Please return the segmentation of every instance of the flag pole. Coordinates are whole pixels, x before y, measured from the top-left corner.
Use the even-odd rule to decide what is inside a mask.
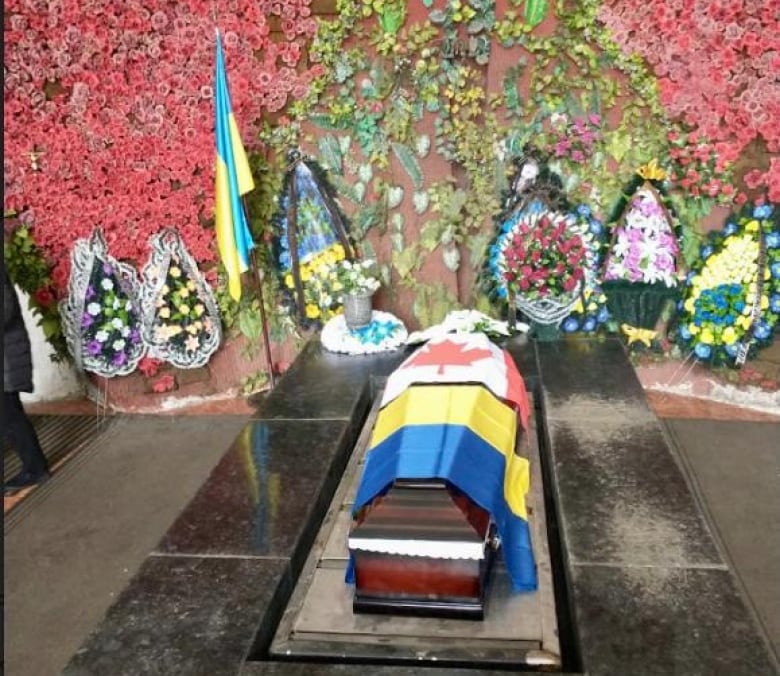
[[[265,311],[263,291],[264,273],[260,268],[257,259],[256,248],[250,249],[250,264],[254,277],[259,298],[262,331],[266,364],[271,389],[275,389],[275,376],[270,347],[270,342],[266,312]],[[246,197],[242,195],[242,201],[245,214],[249,219],[249,212]]]

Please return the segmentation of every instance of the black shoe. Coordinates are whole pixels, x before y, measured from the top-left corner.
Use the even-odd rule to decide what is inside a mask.
[[[25,488],[41,484],[47,481],[52,476],[48,470],[35,474],[24,471],[11,478],[3,484],[4,495],[11,495]]]

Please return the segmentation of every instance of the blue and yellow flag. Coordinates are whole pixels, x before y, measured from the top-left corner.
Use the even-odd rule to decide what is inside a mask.
[[[529,488],[529,461],[515,453],[518,414],[481,385],[434,384],[412,386],[380,411],[370,441],[363,472],[354,503],[355,512],[381,494],[397,479],[445,479],[464,493],[475,503],[491,514],[501,539],[505,561],[514,590],[531,591],[537,589],[537,577],[527,516],[525,497]],[[354,570],[351,560],[347,572],[347,581],[352,583]]]
[[[240,135],[232,110],[220,36],[217,32],[216,43],[215,103],[216,164],[215,181],[215,225],[219,254],[227,272],[230,295],[237,301],[241,296],[241,273],[249,269],[249,254],[254,245],[248,225],[241,197],[254,189],[254,183]]]

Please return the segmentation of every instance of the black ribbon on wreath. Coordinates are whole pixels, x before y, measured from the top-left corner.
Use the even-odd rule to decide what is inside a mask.
[[[319,274],[324,265],[355,258],[354,249],[349,238],[346,222],[334,198],[334,192],[324,172],[314,160],[305,157],[298,149],[288,154],[289,167],[286,173],[275,219],[276,230],[274,253],[280,271],[281,285],[300,323],[305,326],[320,323],[328,302]]]

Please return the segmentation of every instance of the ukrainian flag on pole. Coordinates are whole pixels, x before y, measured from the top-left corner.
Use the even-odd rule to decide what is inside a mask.
[[[227,272],[230,295],[237,301],[241,296],[241,273],[248,270],[250,252],[254,245],[243,206],[241,196],[254,189],[254,183],[238,128],[233,115],[220,36],[217,31],[216,42],[215,106],[216,161],[215,190],[215,226],[219,253]]]

